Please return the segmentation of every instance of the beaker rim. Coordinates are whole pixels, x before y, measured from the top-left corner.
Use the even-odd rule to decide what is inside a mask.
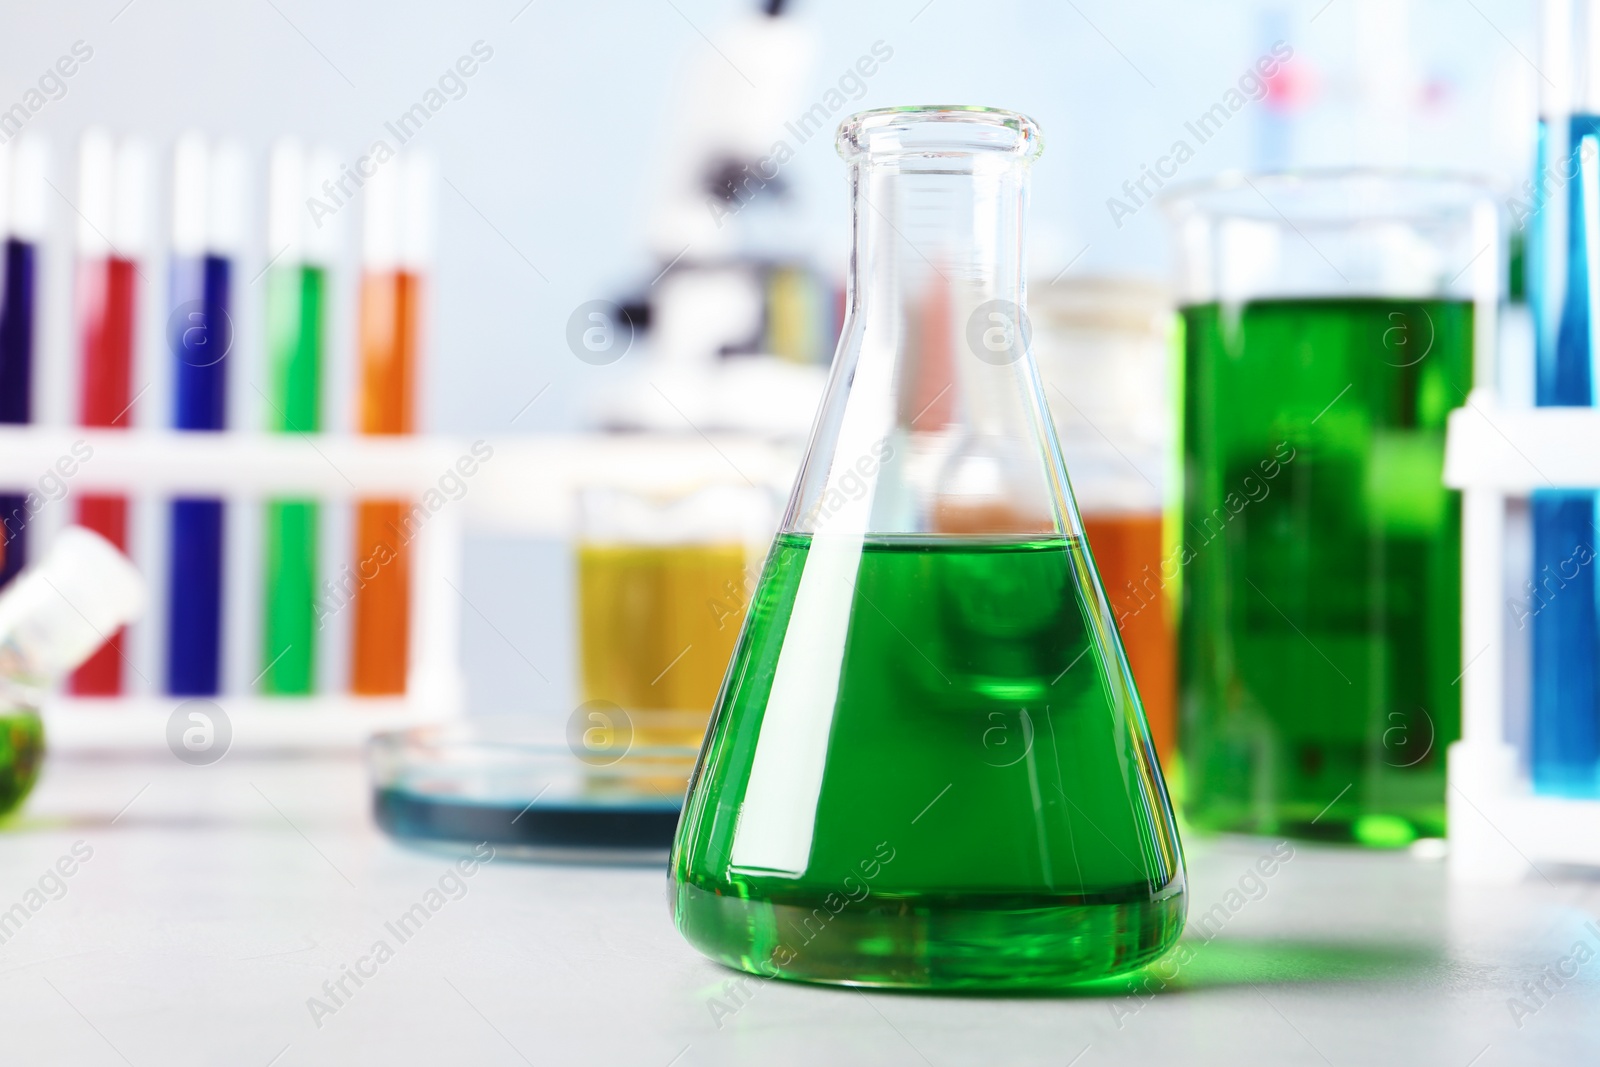
[[[985,153],[1030,161],[1039,155],[1043,147],[1039,124],[1026,114],[999,108],[971,105],[912,105],[873,109],[853,114],[839,125],[835,143],[840,156],[851,163],[863,156],[887,160],[911,157],[946,158]]]
[[[1344,225],[1354,221],[1419,218],[1467,212],[1494,201],[1494,186],[1486,177],[1468,172],[1422,169],[1363,167],[1339,167],[1248,173],[1236,170],[1171,187],[1158,194],[1157,203],[1166,215],[1176,220],[1196,216],[1243,218],[1295,225]]]

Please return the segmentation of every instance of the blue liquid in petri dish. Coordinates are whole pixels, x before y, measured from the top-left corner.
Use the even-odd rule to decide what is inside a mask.
[[[398,840],[433,847],[470,847],[484,841],[511,858],[577,862],[664,863],[672,844],[696,751],[685,747],[632,745],[596,752],[537,734],[523,717],[493,715],[375,736],[367,753],[373,780],[373,815],[379,827]]]
[[[663,860],[671,845],[682,806],[678,803],[588,804],[492,803],[391,788],[374,790],[374,815],[380,827],[393,836],[438,841],[481,842],[529,850],[530,856],[542,851],[577,854],[585,851],[631,853],[658,852]]]

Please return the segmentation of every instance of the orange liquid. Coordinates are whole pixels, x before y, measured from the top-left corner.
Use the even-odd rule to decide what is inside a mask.
[[[361,432],[372,434],[402,434],[414,432],[413,423],[420,280],[414,273],[397,271],[366,275],[362,280],[360,298],[360,340],[362,365]]]
[[[1158,754],[1164,765],[1171,766],[1176,744],[1175,703],[1175,643],[1167,595],[1161,585],[1162,517],[1158,514],[1103,514],[1083,516],[1085,531],[1134,674]]]
[[[405,693],[408,664],[409,608],[409,556],[402,520],[410,505],[401,501],[366,501],[358,504],[355,556],[358,585],[354,598],[351,676],[351,691],[363,695],[392,695]],[[420,280],[414,273],[394,271],[367,275],[362,279],[360,296],[361,396],[360,432],[371,434],[405,434],[413,431],[420,291]]]
[[[405,693],[408,662],[409,610],[409,557],[403,520],[410,505],[394,501],[364,501],[357,506],[356,564],[357,588],[354,596],[353,643],[351,673],[351,691],[363,695],[392,695]]]

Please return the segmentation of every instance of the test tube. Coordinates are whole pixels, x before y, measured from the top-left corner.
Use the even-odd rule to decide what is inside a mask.
[[[198,133],[181,136],[174,155],[173,260],[171,270],[172,312],[168,320],[167,338],[175,367],[174,426],[181,431],[213,432],[227,428],[227,362],[232,340],[233,258],[242,239],[243,152],[236,146],[225,143],[210,149]],[[221,609],[225,506],[220,498],[179,497],[171,503],[168,580],[167,691],[175,695],[215,695],[220,689]]]
[[[269,375],[266,417],[268,430],[283,433],[315,434],[322,429],[322,387],[328,266],[334,249],[334,223],[320,220],[314,225],[306,210],[307,197],[316,193],[311,175],[336,171],[336,164],[321,153],[311,161],[298,141],[283,138],[273,148],[269,170],[268,254],[273,258],[266,275],[266,320]],[[300,696],[314,691],[316,669],[316,586],[319,566],[318,535],[321,509],[315,500],[278,498],[265,503],[265,554],[260,685],[263,693]]]
[[[1536,324],[1535,404],[1541,407],[1593,407],[1596,401],[1595,344],[1597,247],[1593,220],[1600,209],[1600,4],[1592,0],[1546,0],[1542,62],[1551,72],[1541,85],[1535,216],[1528,232],[1529,297]],[[1531,494],[1532,574],[1524,589],[1538,609],[1526,615],[1531,632],[1530,769],[1536,793],[1590,797],[1600,795],[1600,583],[1595,567],[1579,564],[1593,554],[1600,499],[1592,490],[1538,489]]]
[[[424,269],[431,252],[432,166],[424,157],[405,156],[383,164],[365,184],[365,211],[360,308],[360,432],[367,434],[406,434],[414,431],[414,400],[418,362],[420,303]],[[359,695],[392,695],[405,693],[408,663],[409,603],[409,542],[417,527],[407,519],[408,501],[368,499],[357,504],[355,554],[356,585],[351,658],[351,690]]]
[[[45,147],[37,138],[23,137],[0,146],[0,237],[4,237],[0,273],[0,424],[27,424],[33,419],[31,402],[37,295],[38,247],[45,220]],[[4,526],[4,548],[0,563],[0,586],[9,582],[25,563],[28,511],[24,494],[0,493],[0,520]]]
[[[76,285],[76,311],[81,362],[80,424],[87,427],[130,429],[136,395],[132,387],[133,353],[139,258],[148,245],[149,156],[142,144],[127,139],[117,146],[105,130],[91,128],[80,142]],[[72,675],[69,688],[77,695],[113,696],[122,692],[123,634],[119,630]],[[83,494],[78,497],[76,521],[126,552],[128,501],[121,495]]]

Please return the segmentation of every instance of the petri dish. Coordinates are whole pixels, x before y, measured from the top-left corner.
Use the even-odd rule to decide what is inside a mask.
[[[541,862],[664,864],[669,852],[698,749],[679,745],[643,744],[625,734],[603,747],[570,742],[524,716],[484,716],[375,735],[368,745],[375,819],[384,832],[409,844],[449,849],[488,841],[502,855]]]

